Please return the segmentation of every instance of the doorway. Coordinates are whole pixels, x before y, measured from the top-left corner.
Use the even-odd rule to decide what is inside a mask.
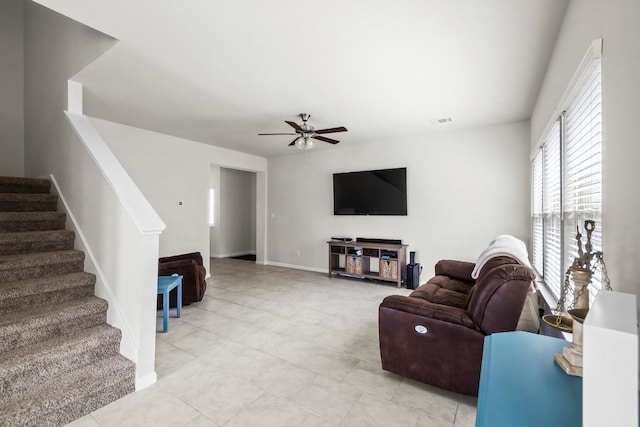
[[[253,172],[240,170],[217,166],[212,166],[210,183],[212,191],[210,195],[210,250],[211,256],[216,258],[239,257],[255,259],[256,253],[256,226],[257,214],[256,210],[257,200],[257,174]]]

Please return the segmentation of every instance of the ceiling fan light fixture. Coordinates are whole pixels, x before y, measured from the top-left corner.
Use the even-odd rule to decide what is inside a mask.
[[[310,149],[314,146],[314,142],[312,138],[308,136],[301,136],[296,140],[295,145],[298,148],[302,150],[306,150]]]

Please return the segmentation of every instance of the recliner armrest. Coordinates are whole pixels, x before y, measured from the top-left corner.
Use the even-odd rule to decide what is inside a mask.
[[[385,298],[380,306],[397,310],[412,314],[418,315],[459,325],[473,329],[475,325],[469,314],[465,310],[455,307],[432,303],[421,298],[416,298],[398,295],[392,295]]]
[[[435,266],[435,275],[443,275],[463,281],[470,282],[470,285],[476,284],[471,275],[475,265],[475,263],[455,260],[439,260]]]

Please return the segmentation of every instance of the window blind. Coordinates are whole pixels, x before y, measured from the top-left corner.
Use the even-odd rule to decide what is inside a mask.
[[[602,146],[601,68],[602,39],[594,41],[588,50],[561,101],[558,111],[565,110],[550,126],[548,133],[543,136],[542,148],[532,160],[532,178],[531,182],[532,208],[533,264],[549,290],[557,299],[562,296],[564,273],[578,255],[576,235],[578,231],[582,234],[582,244],[586,245],[586,233],[583,222],[588,219],[596,222],[596,228],[591,241],[594,250],[602,250]],[[601,272],[596,272],[589,287],[591,300],[602,287]]]
[[[543,150],[543,181],[542,185],[543,235],[543,278],[546,285],[556,298],[560,298],[563,279],[562,268],[562,231],[561,168],[561,147],[560,120],[554,123],[545,140]]]
[[[543,224],[544,220],[542,207],[543,195],[542,189],[543,177],[543,150],[539,150],[532,162],[532,176],[531,180],[532,184],[532,256],[533,266],[539,276],[543,276]]]
[[[570,100],[565,113],[564,176],[564,224],[566,237],[564,243],[564,261],[567,268],[577,255],[576,226],[583,235],[583,245],[586,241],[586,233],[584,229],[584,221],[588,219],[596,221],[596,229],[592,236],[593,249],[602,250],[602,141],[601,86],[601,67],[599,60],[594,62],[585,71],[577,86],[575,97]],[[592,299],[601,288],[601,277],[597,273],[592,279],[590,290]]]

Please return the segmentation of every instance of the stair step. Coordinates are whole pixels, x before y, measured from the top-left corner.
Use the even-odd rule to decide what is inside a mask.
[[[47,179],[16,177],[0,177],[0,193],[49,193],[50,191],[51,181]]]
[[[37,342],[50,339],[59,335],[72,334],[91,327],[106,323],[106,311],[108,306],[105,300],[93,296],[64,302],[56,305],[36,306],[20,312],[11,313],[0,318],[0,355],[4,352],[27,346]]]
[[[14,397],[0,406],[0,425],[7,427],[37,427],[62,426],[118,399],[134,391],[135,385],[135,365],[127,359],[118,355],[84,367],[58,378],[54,378],[40,386],[27,395]]]
[[[41,277],[41,278],[0,283],[0,312],[5,316],[12,312],[23,311],[36,306],[59,304],[66,301],[92,296],[96,279],[94,275],[86,272],[76,272],[62,275]]]
[[[84,252],[73,250],[75,233],[65,229],[66,214],[57,212],[58,196],[50,194],[51,180],[0,176],[0,426],[62,426],[135,391],[135,364],[119,354],[122,331],[106,324],[108,302],[94,296],[96,277],[84,271]]]
[[[0,233],[5,232],[41,231],[48,230],[59,230],[65,228],[66,214],[57,212],[0,212]]]
[[[81,331],[72,335],[60,336],[6,353],[0,356],[0,404],[16,394],[28,392],[44,382],[100,360],[114,356],[119,354],[121,334],[120,330],[105,324]]]
[[[42,211],[56,211],[58,198],[56,195],[48,194],[36,194],[14,193],[0,193],[0,211],[9,212]]]
[[[75,272],[83,271],[84,263],[84,252],[73,250],[63,250],[65,251],[42,252],[0,256],[0,282],[11,281],[26,280],[51,275],[58,275]]]
[[[0,255],[21,254],[33,252],[46,252],[73,249],[75,237],[75,232],[68,230],[52,230],[48,231],[37,231],[10,233],[0,233]]]

